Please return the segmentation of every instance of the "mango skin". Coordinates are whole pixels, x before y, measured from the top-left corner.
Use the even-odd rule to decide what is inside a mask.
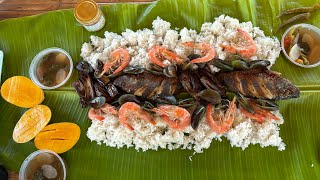
[[[44,94],[43,90],[34,84],[30,79],[23,76],[13,76],[5,81],[1,87],[1,95],[6,101],[19,107],[26,108],[31,108],[37,105],[42,103],[44,99]]]
[[[25,112],[17,123],[13,131],[13,140],[18,143],[25,143],[33,139],[49,122],[52,114],[50,108],[44,105],[36,105],[36,106],[32,108]]]
[[[51,124],[42,129],[42,131],[36,136],[34,141],[35,145],[38,149],[47,149],[55,152],[59,154],[63,153],[69,150],[76,144],[80,137],[80,132],[81,134],[80,127],[76,124],[67,122],[63,122],[61,123],[57,123]]]

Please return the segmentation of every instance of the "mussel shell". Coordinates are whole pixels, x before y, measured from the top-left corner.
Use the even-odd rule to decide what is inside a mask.
[[[249,69],[249,67],[248,63],[242,60],[235,60],[231,62],[232,67],[236,69],[243,70]]]
[[[228,61],[241,60],[242,58],[240,55],[236,54],[230,54],[224,59]]]
[[[152,70],[150,69],[146,69],[153,74],[160,75],[164,75],[163,72],[163,70],[159,71]]]
[[[255,113],[255,112],[249,104],[245,103],[246,102],[242,100],[238,100],[240,106],[247,111],[251,113]]]
[[[199,72],[200,80],[203,86],[204,86],[208,89],[212,89],[218,91],[222,97],[225,97],[226,95],[226,88],[222,83],[220,80],[218,80],[214,73],[211,72],[204,69],[202,69],[197,72]]]
[[[274,102],[269,100],[258,99],[256,100],[257,104],[256,105],[261,108],[266,110],[273,111],[279,110],[279,106]]]
[[[99,78],[104,75],[102,74],[104,63],[102,61],[98,60],[97,61],[97,67],[94,73],[94,76],[97,78]]]
[[[197,63],[198,67],[202,69],[203,68],[206,66],[206,63]]]
[[[202,71],[201,72],[205,71],[206,72],[211,74],[215,74],[216,72],[216,66],[215,66],[213,61],[214,61],[216,60],[212,60],[206,63],[205,64],[204,68],[200,70]]]
[[[155,64],[152,63],[148,65],[150,66],[147,66],[154,70],[158,71],[162,71],[163,68]]]
[[[158,75],[164,75],[162,70],[161,72],[159,71],[157,71],[147,70],[153,74]]]
[[[221,59],[216,59],[214,60],[213,61],[213,65],[222,70],[227,71],[233,71],[233,68],[231,64],[226,61],[220,60]]]
[[[206,89],[202,91],[201,91],[197,94],[197,98],[198,96],[199,98],[209,102],[215,105],[216,104],[222,103],[221,102],[221,97],[219,93],[219,92],[216,91],[211,89]]]
[[[201,58],[202,56],[198,54],[191,54],[187,57],[190,61],[194,59]]]
[[[182,92],[180,93],[175,96],[177,100],[178,98],[179,100],[182,99],[188,99],[193,97],[188,93],[186,92]]]
[[[239,106],[240,106],[247,111],[251,113],[254,113],[254,111],[252,107],[249,103],[247,97],[246,99],[243,95],[239,94],[236,94],[231,92],[227,92],[226,95],[228,99],[229,100],[231,101],[235,96],[236,98],[236,99],[239,104]]]
[[[141,103],[141,102],[135,95],[129,94],[123,94],[125,95],[121,95],[118,99],[118,103],[121,105],[127,102],[133,102],[140,105]]]
[[[193,70],[197,70],[198,68],[198,66],[192,63],[188,62],[187,64],[183,66],[182,70],[185,71],[190,69]]]
[[[106,89],[110,97],[113,98],[118,94],[118,91],[116,87],[114,86],[116,85],[110,84],[109,83],[106,87]]]
[[[150,63],[146,68],[146,70],[154,74],[159,75],[163,75],[163,68],[154,64]]]
[[[253,68],[266,67],[270,65],[270,61],[266,60],[258,60],[254,61],[251,61],[249,64],[249,68],[252,69]]]
[[[176,104],[177,102],[176,98],[172,95],[156,95],[154,96],[150,99],[160,104]]]
[[[109,104],[115,107],[119,107],[119,109],[121,105],[120,104],[118,101],[119,100],[116,100],[110,103]]]
[[[181,107],[187,108],[192,106],[195,105],[195,100],[192,98],[188,98],[184,99],[181,99],[177,101],[177,105]]]
[[[195,71],[199,69],[199,66],[196,64],[190,63],[190,70]]]
[[[154,106],[151,102],[148,101],[145,101],[141,107],[145,110],[151,112],[153,112],[152,109],[155,108],[155,104]]]
[[[216,105],[216,108],[219,109],[226,110],[228,107],[228,105],[230,101],[227,99],[222,99],[220,104]]]
[[[86,74],[94,72],[94,70],[90,64],[86,61],[80,61],[76,64],[75,68],[79,71],[86,73]]]
[[[215,83],[216,82],[214,82],[209,78],[205,76],[204,76],[200,78],[200,80],[203,86],[204,86],[208,89],[212,89],[219,92],[221,96],[222,93],[219,88]]]
[[[124,73],[129,74],[139,74],[144,72],[144,68],[143,68],[139,66],[130,66],[126,67],[123,71]]]
[[[166,66],[163,70],[163,74],[167,76],[168,77],[176,77],[177,75],[177,66],[173,64],[173,65]]]
[[[250,103],[249,102],[248,98],[245,97],[241,94],[236,94],[236,98],[240,106],[247,111],[251,113],[255,113],[255,112],[252,107]]]
[[[193,95],[198,92],[202,90],[203,88],[199,78],[198,77],[193,71],[185,70],[186,71],[182,71],[182,73],[180,73],[178,77],[180,82],[183,87],[189,94]]]
[[[203,87],[197,72],[195,72],[191,71],[189,75],[190,75],[190,79],[191,87],[193,88],[194,92],[198,92],[202,90],[203,88]]]
[[[102,76],[101,77],[96,79],[98,83],[102,86],[106,86],[108,83],[109,85],[110,79],[108,76],[104,75]]]
[[[193,112],[191,118],[191,125],[194,130],[196,130],[198,127],[200,122],[205,114],[206,110],[205,106],[201,105],[198,105],[194,111]]]
[[[89,105],[94,108],[97,109],[102,107],[106,102],[106,98],[102,96],[98,96],[100,97],[96,97],[90,100]]]
[[[110,98],[109,94],[105,88],[104,87],[103,85],[102,87],[99,83],[95,82],[93,85],[96,96],[103,96],[107,98],[108,98],[109,101],[110,99]]]

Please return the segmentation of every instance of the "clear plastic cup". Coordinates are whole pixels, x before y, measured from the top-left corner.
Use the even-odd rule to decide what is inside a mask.
[[[32,81],[38,86],[43,89],[49,89],[47,90],[54,89],[55,89],[62,86],[67,83],[71,76],[73,71],[73,62],[71,56],[64,50],[60,48],[54,47],[50,48],[48,48],[43,50],[36,55],[33,59],[30,66],[29,70],[29,74]],[[39,64],[40,63],[41,63],[44,57],[50,53],[54,53],[52,52],[56,52],[63,53],[67,57],[70,62],[70,66],[69,71],[66,77],[60,84],[53,86],[46,86],[42,84],[41,83],[38,78],[37,75],[37,68]]]
[[[19,174],[19,178],[20,180],[41,178],[41,175],[43,178],[43,176],[49,179],[61,179],[65,180],[66,178],[67,170],[65,161],[57,154],[55,152],[48,150],[39,150],[30,154],[24,161],[20,168]]]

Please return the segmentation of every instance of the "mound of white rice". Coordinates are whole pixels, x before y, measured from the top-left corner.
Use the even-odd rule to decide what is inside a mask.
[[[91,36],[91,42],[83,44],[81,51],[81,57],[95,68],[97,64],[98,59],[104,62],[108,60],[109,54],[114,50],[120,47],[127,49],[132,57],[130,65],[138,65],[144,67],[150,62],[147,54],[148,50],[155,45],[162,45],[173,51],[180,56],[184,58],[191,54],[190,50],[178,45],[182,42],[194,41],[197,42],[206,42],[214,47],[220,59],[225,59],[226,54],[219,45],[226,45],[237,41],[236,34],[236,29],[240,28],[249,33],[253,38],[257,46],[257,54],[250,60],[256,60],[260,59],[269,60],[273,65],[280,52],[280,46],[278,40],[274,38],[266,37],[263,32],[257,27],[253,27],[251,22],[245,22],[239,23],[239,20],[223,15],[216,18],[214,22],[208,22],[203,24],[199,33],[191,29],[184,28],[179,31],[175,29],[171,29],[171,24],[159,18],[153,21],[153,29],[146,29],[135,31],[128,29],[120,35],[110,32],[105,32],[105,37],[101,38],[96,36]],[[134,131],[130,131],[119,123],[118,117],[111,115],[106,115],[106,120],[102,121],[94,120],[88,130],[87,135],[90,140],[108,146],[120,148],[125,147],[135,147],[135,149],[145,151],[150,149],[155,150],[160,148],[175,149],[179,148],[186,149],[192,149],[196,152],[199,153],[210,146],[212,139],[222,141],[223,136],[230,141],[231,146],[240,147],[244,149],[251,144],[259,144],[261,147],[272,146],[278,147],[278,150],[285,150],[285,145],[279,135],[279,125],[283,123],[282,115],[278,112],[272,112],[281,119],[280,121],[268,120],[261,124],[255,122],[237,112],[237,116],[232,128],[226,133],[222,135],[218,135],[212,131],[204,118],[195,132],[190,126],[183,131],[177,131],[172,129],[159,117],[155,126],[138,119],[132,119]]]

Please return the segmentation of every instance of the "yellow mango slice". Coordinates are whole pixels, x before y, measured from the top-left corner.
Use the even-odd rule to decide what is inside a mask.
[[[76,144],[80,137],[80,127],[76,124],[67,122],[63,122],[61,123],[57,123],[51,124],[45,127],[35,138],[34,143],[35,141],[35,146],[39,149],[46,149],[51,150],[59,154],[65,152],[69,150]]]
[[[5,81],[2,86],[1,89],[1,96],[8,102],[17,106],[24,108],[30,108],[42,103],[44,99],[44,93],[42,89],[37,86],[29,79],[23,76],[13,76]]]
[[[18,143],[23,143],[27,142],[31,140],[47,125],[51,118],[51,113],[52,115],[50,108],[44,105],[36,105],[36,106],[32,108],[25,112],[17,123],[14,129],[13,134],[13,140]]]

